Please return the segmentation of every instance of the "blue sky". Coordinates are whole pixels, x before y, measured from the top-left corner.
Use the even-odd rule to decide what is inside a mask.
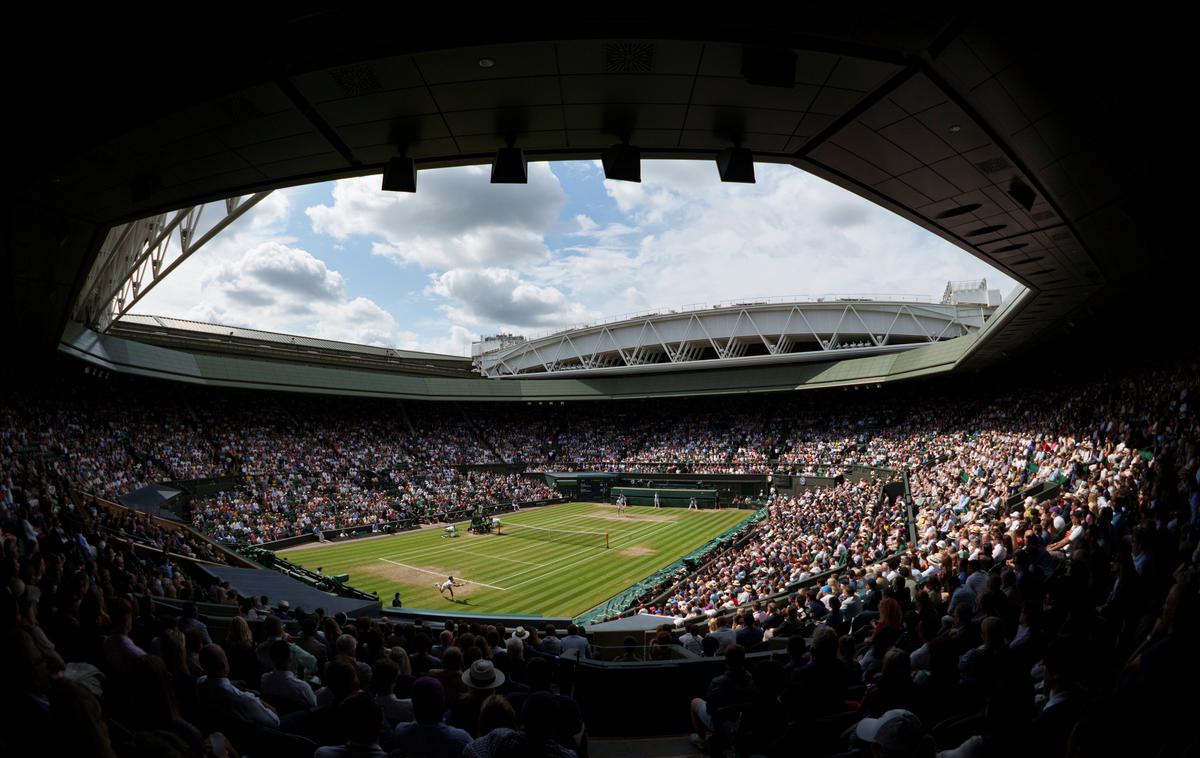
[[[938,296],[948,280],[985,278],[1007,295],[1015,283],[969,254],[885,210],[791,166],[758,164],[756,185],[722,184],[710,161],[644,161],[642,183],[608,182],[595,162],[531,163],[528,185],[490,185],[486,166],[421,171],[416,194],[380,192],[378,175],[277,191],[176,269],[138,304],[134,311],[410,349],[467,355],[472,339],[503,331],[532,335],[634,311],[766,296],[872,293]]]

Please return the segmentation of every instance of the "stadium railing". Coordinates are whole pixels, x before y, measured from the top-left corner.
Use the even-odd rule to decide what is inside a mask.
[[[258,566],[227,547],[185,524],[134,510],[106,498],[89,493],[77,491],[77,496],[93,500],[100,506],[108,510],[126,513],[133,513],[142,518],[148,519],[157,526],[168,530],[181,531],[209,545],[222,555],[230,565],[239,567],[258,568]],[[179,556],[182,560],[198,560],[187,556]]]

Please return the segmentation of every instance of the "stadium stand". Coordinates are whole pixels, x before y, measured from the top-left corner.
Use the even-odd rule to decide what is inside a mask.
[[[1196,671],[1195,627],[1198,480],[1195,418],[1188,408],[1197,365],[1189,362],[1088,381],[958,392],[957,400],[929,392],[857,398],[821,425],[813,400],[771,398],[746,403],[735,417],[694,400],[688,430],[711,421],[710,439],[738,440],[786,415],[841,434],[788,432],[790,452],[843,471],[867,463],[892,467],[828,486],[766,495],[764,518],[699,566],[681,565],[666,595],[652,587],[626,611],[664,617],[650,643],[630,637],[620,665],[675,665],[668,678],[697,676],[691,667],[740,645],[745,663],[730,659],[693,713],[704,749],[790,756],[801,738],[829,753],[871,740],[873,719],[901,719],[936,747],[978,750],[1029,743],[1046,756],[1090,739],[1086,727],[1115,713],[1177,713],[1182,703],[1165,694]],[[275,419],[237,434],[238,400],[213,393],[210,416],[182,428],[148,424],[128,439],[110,419],[129,419],[135,411],[112,385],[98,418],[68,385],[30,388],[2,413],[4,578],[11,667],[25,677],[10,706],[39,724],[55,714],[56,697],[88,699],[88,687],[102,691],[108,733],[79,732],[128,752],[147,740],[195,742],[218,731],[239,745],[278,744],[300,753],[356,738],[347,730],[360,719],[383,746],[407,744],[411,729],[383,729],[378,712],[409,713],[436,680],[450,715],[441,737],[482,738],[477,715],[495,691],[520,708],[573,709],[572,727],[550,736],[515,732],[510,739],[555,739],[556,750],[578,750],[583,715],[603,732],[615,717],[597,695],[634,674],[601,670],[612,652],[589,646],[584,634],[505,629],[478,622],[440,629],[272,602],[255,587],[244,593],[228,580],[255,570],[220,567],[239,558],[180,525],[94,498],[146,480],[189,438],[193,473],[239,475],[265,459],[249,450],[298,451],[294,426]],[[375,450],[368,403],[325,408],[325,452],[287,463],[315,481],[355,480],[354,452]],[[317,708],[281,709],[257,683],[275,667],[268,619],[291,629],[310,656],[327,661],[314,683]],[[479,407],[465,448],[406,462],[405,474],[485,459],[503,444],[510,418]],[[659,435],[660,414],[627,415],[630,436],[652,441],[611,463],[639,465],[650,448],[673,460],[709,446],[674,446],[677,431]],[[520,476],[422,479],[433,503],[443,504],[474,487],[507,499]],[[155,682],[178,698],[157,723],[139,711],[129,681]],[[1183,749],[1195,736],[1183,729],[1155,734],[1157,749]],[[457,422],[432,407],[414,408],[427,429],[448,428]],[[297,691],[311,687],[297,657],[278,660]],[[567,676],[579,700],[531,696]],[[687,704],[640,729],[678,728]],[[221,536],[212,519],[245,520],[243,512],[205,512],[200,522]],[[884,494],[889,471],[906,473],[909,490]],[[46,673],[63,681],[46,710]],[[396,678],[392,689],[376,694],[372,677]],[[857,721],[857,737],[840,744],[838,735]],[[762,718],[755,698],[765,698],[775,718]],[[232,678],[259,694],[230,688]],[[838,418],[864,419],[844,429]]]
[[[174,7],[28,5],[11,22],[27,34],[5,47],[9,108],[0,334],[0,754],[149,758],[673,755],[1071,758],[1200,755],[1191,694],[1200,669],[1200,466],[1196,422],[1195,282],[1184,272],[1189,247],[1191,26],[1152,7],[968,4],[870,8],[641,5],[609,12],[513,3],[491,8],[320,3],[243,5],[233,14]],[[896,353],[797,362],[761,333],[747,362],[711,371],[666,362],[594,365],[578,377],[483,380],[465,359],[148,316],[119,319],[183,259],[151,244],[158,235],[185,249],[277,188],[385,172],[394,188],[419,168],[604,157],[617,174],[626,156],[716,161],[721,178],[746,178],[744,156],[798,168],[891,210],[1021,283],[985,331]],[[713,490],[755,516],[612,599],[590,621],[386,610],[345,583],[277,558],[270,546],[396,531],[556,497],[551,473],[577,473],[574,492],[599,495],[612,486]],[[149,513],[125,506],[148,489],[174,493]],[[734,343],[684,346],[739,358]]]

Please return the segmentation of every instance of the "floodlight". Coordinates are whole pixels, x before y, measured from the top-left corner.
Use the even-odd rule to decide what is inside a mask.
[[[528,182],[527,163],[521,148],[510,146],[498,148],[492,166],[490,183],[497,184],[513,183],[524,184]]]
[[[417,178],[417,171],[414,159],[404,156],[398,156],[390,159],[387,164],[383,174],[381,190],[385,191],[406,192],[416,192]]]
[[[640,149],[625,143],[613,145],[602,153],[602,162],[606,179],[635,182],[640,182]]]
[[[717,155],[716,161],[722,182],[755,183],[755,179],[752,152],[747,148],[736,147],[723,150]]]

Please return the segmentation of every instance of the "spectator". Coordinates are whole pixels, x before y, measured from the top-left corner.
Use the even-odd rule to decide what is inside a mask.
[[[317,706],[316,696],[310,685],[295,675],[292,647],[286,640],[276,639],[270,643],[269,654],[273,670],[262,675],[260,681],[260,691],[264,699],[275,707],[277,711],[287,712],[315,710]]]
[[[218,645],[206,645],[201,651],[200,658],[205,675],[199,681],[197,687],[197,703],[221,723],[240,722],[278,728],[280,722],[277,713],[253,693],[240,690],[229,681],[229,664],[224,650]]]
[[[444,693],[439,681],[431,677],[422,677],[413,682],[412,697],[415,721],[400,724],[395,728],[393,742],[396,752],[402,756],[425,756],[429,758],[461,758],[466,747],[473,741],[471,735],[462,729],[442,724]]]

